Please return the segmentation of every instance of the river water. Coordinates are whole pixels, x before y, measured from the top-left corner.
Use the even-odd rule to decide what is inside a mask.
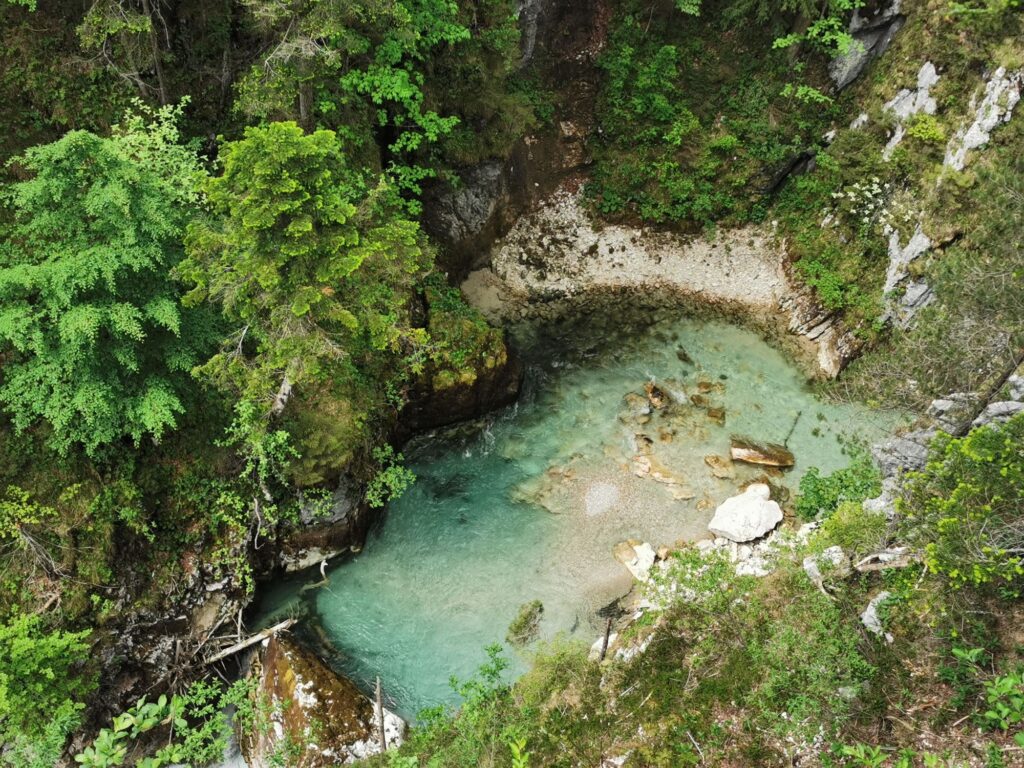
[[[404,451],[419,480],[399,500],[392,502],[361,553],[329,569],[327,586],[302,590],[320,574],[281,582],[265,590],[260,609],[264,623],[300,613],[307,627],[315,627],[329,661],[369,691],[378,674],[393,709],[411,719],[425,707],[458,703],[449,678],[467,679],[486,657],[484,646],[504,640],[509,625],[525,602],[542,601],[541,638],[563,633],[591,643],[605,624],[598,612],[630,589],[630,575],[612,556],[613,545],[631,537],[660,545],[703,537],[715,506],[764,470],[740,465],[731,466],[732,477],[716,478],[704,457],[715,454],[727,457],[732,434],[787,444],[796,456],[797,467],[769,479],[793,490],[805,469],[815,465],[827,472],[845,465],[848,442],[875,440],[894,425],[893,415],[818,399],[793,364],[753,332],[722,322],[696,320],[665,309],[638,324],[603,314],[544,330],[518,332],[516,341],[528,365],[523,395],[516,405],[483,420],[415,439]],[[663,407],[651,409],[645,384],[656,383]],[[514,670],[524,664],[513,650]]]

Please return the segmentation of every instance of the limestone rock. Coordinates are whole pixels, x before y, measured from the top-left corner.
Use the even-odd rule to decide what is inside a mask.
[[[766,466],[781,467],[792,467],[795,463],[794,455],[784,446],[772,443],[758,443],[742,438],[732,438],[730,453],[733,461],[738,461]]]
[[[374,704],[350,680],[334,672],[318,657],[289,639],[273,636],[266,645],[259,668],[258,693],[270,706],[270,728],[255,732],[243,746],[249,768],[270,768],[276,750],[287,738],[302,748],[301,765],[311,768],[322,768],[350,763],[381,752]],[[385,709],[385,733],[389,747],[399,745],[405,737],[405,721]]]
[[[617,560],[625,566],[637,581],[648,581],[650,572],[658,555],[650,543],[633,540],[617,544],[614,548],[614,554]]]
[[[894,478],[902,471],[914,471],[922,469],[927,460],[929,443],[936,433],[934,429],[914,430],[901,436],[896,436],[872,447],[871,452],[879,465],[883,478]]]
[[[726,500],[718,507],[708,527],[711,532],[735,542],[746,542],[762,537],[777,526],[783,518],[783,513],[778,504],[770,499],[770,488],[764,483],[753,483],[742,493]]]
[[[1009,391],[1009,396],[1011,400],[1018,401],[1024,401],[1024,376],[1015,374],[1008,377],[1006,384]]]
[[[819,554],[805,557],[803,561],[803,568],[812,582],[821,588],[827,575],[841,578],[851,573],[851,566],[849,558],[840,546],[831,546]]]
[[[960,172],[965,167],[968,153],[987,144],[991,133],[999,124],[1009,122],[1014,109],[1021,99],[1021,91],[1024,84],[1024,69],[1009,74],[1004,67],[999,67],[985,84],[984,93],[981,103],[976,106],[974,118],[970,125],[960,129],[947,146],[943,164]],[[972,107],[976,103],[972,97]]]
[[[894,0],[891,2],[871,3],[855,10],[848,29],[855,43],[848,52],[833,59],[829,65],[829,73],[838,89],[843,89],[855,80],[863,71],[871,61],[881,55],[889,46],[895,35],[905,22],[900,12],[900,0]]]
[[[926,62],[918,71],[916,89],[903,89],[892,99],[883,106],[883,110],[892,113],[898,121],[893,133],[882,152],[883,159],[888,161],[896,147],[902,140],[906,131],[906,124],[912,116],[921,113],[934,114],[937,108],[937,102],[930,92],[940,79],[935,66],[930,62]]]
[[[1024,412],[1024,402],[1010,401],[991,402],[983,411],[972,423],[972,427],[978,427],[993,424],[999,424],[1004,423],[1020,413]]]
[[[870,600],[869,604],[861,614],[860,617],[862,623],[868,631],[877,636],[882,637],[890,644],[893,640],[893,636],[885,631],[878,613],[878,609],[881,604],[890,597],[891,593],[887,591],[883,591]]]
[[[944,431],[951,433],[955,430],[972,415],[971,411],[974,405],[976,396],[970,393],[958,393],[950,393],[945,397],[932,401],[927,410],[927,415],[934,419],[937,425]]]

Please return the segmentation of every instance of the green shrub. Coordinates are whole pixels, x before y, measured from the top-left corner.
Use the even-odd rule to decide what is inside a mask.
[[[861,502],[853,501],[843,501],[830,516],[825,519],[815,539],[828,546],[835,545],[841,546],[845,552],[855,559],[878,550],[884,543],[888,527],[886,515],[881,511],[872,512],[865,510]]]
[[[44,735],[45,725],[58,711],[71,716],[79,701],[94,688],[93,680],[81,671],[88,656],[89,645],[85,641],[91,632],[48,631],[39,615],[23,614],[0,626],[0,741],[6,741],[20,734],[27,736]]]
[[[1021,517],[1024,500],[1024,417],[1018,415],[1003,425],[975,428],[963,439],[941,434],[932,443],[928,463],[922,471],[910,475],[897,507],[906,518],[905,537],[923,549],[927,568],[957,588],[968,586],[978,588],[997,587],[1012,595],[1019,595],[1024,578],[1024,524]]]
[[[819,468],[811,467],[801,480],[795,506],[797,515],[804,520],[811,520],[820,516],[827,517],[835,511],[842,502],[859,502],[878,495],[881,491],[881,477],[869,454],[864,451],[858,451],[849,466],[822,477]]]
[[[934,115],[923,113],[917,113],[906,130],[908,135],[925,143],[940,145],[945,143],[947,138],[945,130]]]
[[[541,600],[534,600],[522,605],[516,617],[509,626],[506,641],[513,645],[525,645],[536,637],[544,608]]]

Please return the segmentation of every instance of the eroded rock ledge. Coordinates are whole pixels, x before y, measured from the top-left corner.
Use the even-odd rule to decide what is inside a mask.
[[[755,328],[783,346],[817,376],[835,377],[856,351],[856,343],[835,318],[820,309],[807,291],[797,287],[788,274],[784,252],[770,229],[751,227],[719,232],[715,237],[691,237],[619,225],[599,226],[587,213],[578,190],[564,186],[518,220],[507,235],[493,246],[489,266],[471,272],[461,287],[468,300],[494,323],[504,325],[525,321],[556,319],[597,294],[616,293],[646,297],[656,293],[677,298],[682,306],[729,316]]]

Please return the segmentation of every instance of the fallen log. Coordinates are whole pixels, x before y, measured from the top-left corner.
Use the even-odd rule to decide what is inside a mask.
[[[252,646],[270,637],[278,632],[283,631],[288,629],[296,623],[296,619],[289,619],[264,630],[215,654],[204,661],[207,665],[223,659]]]
[[[732,437],[730,453],[732,460],[746,463],[784,468],[791,467],[795,465],[795,456],[785,446],[773,443],[758,443],[743,437]]]

